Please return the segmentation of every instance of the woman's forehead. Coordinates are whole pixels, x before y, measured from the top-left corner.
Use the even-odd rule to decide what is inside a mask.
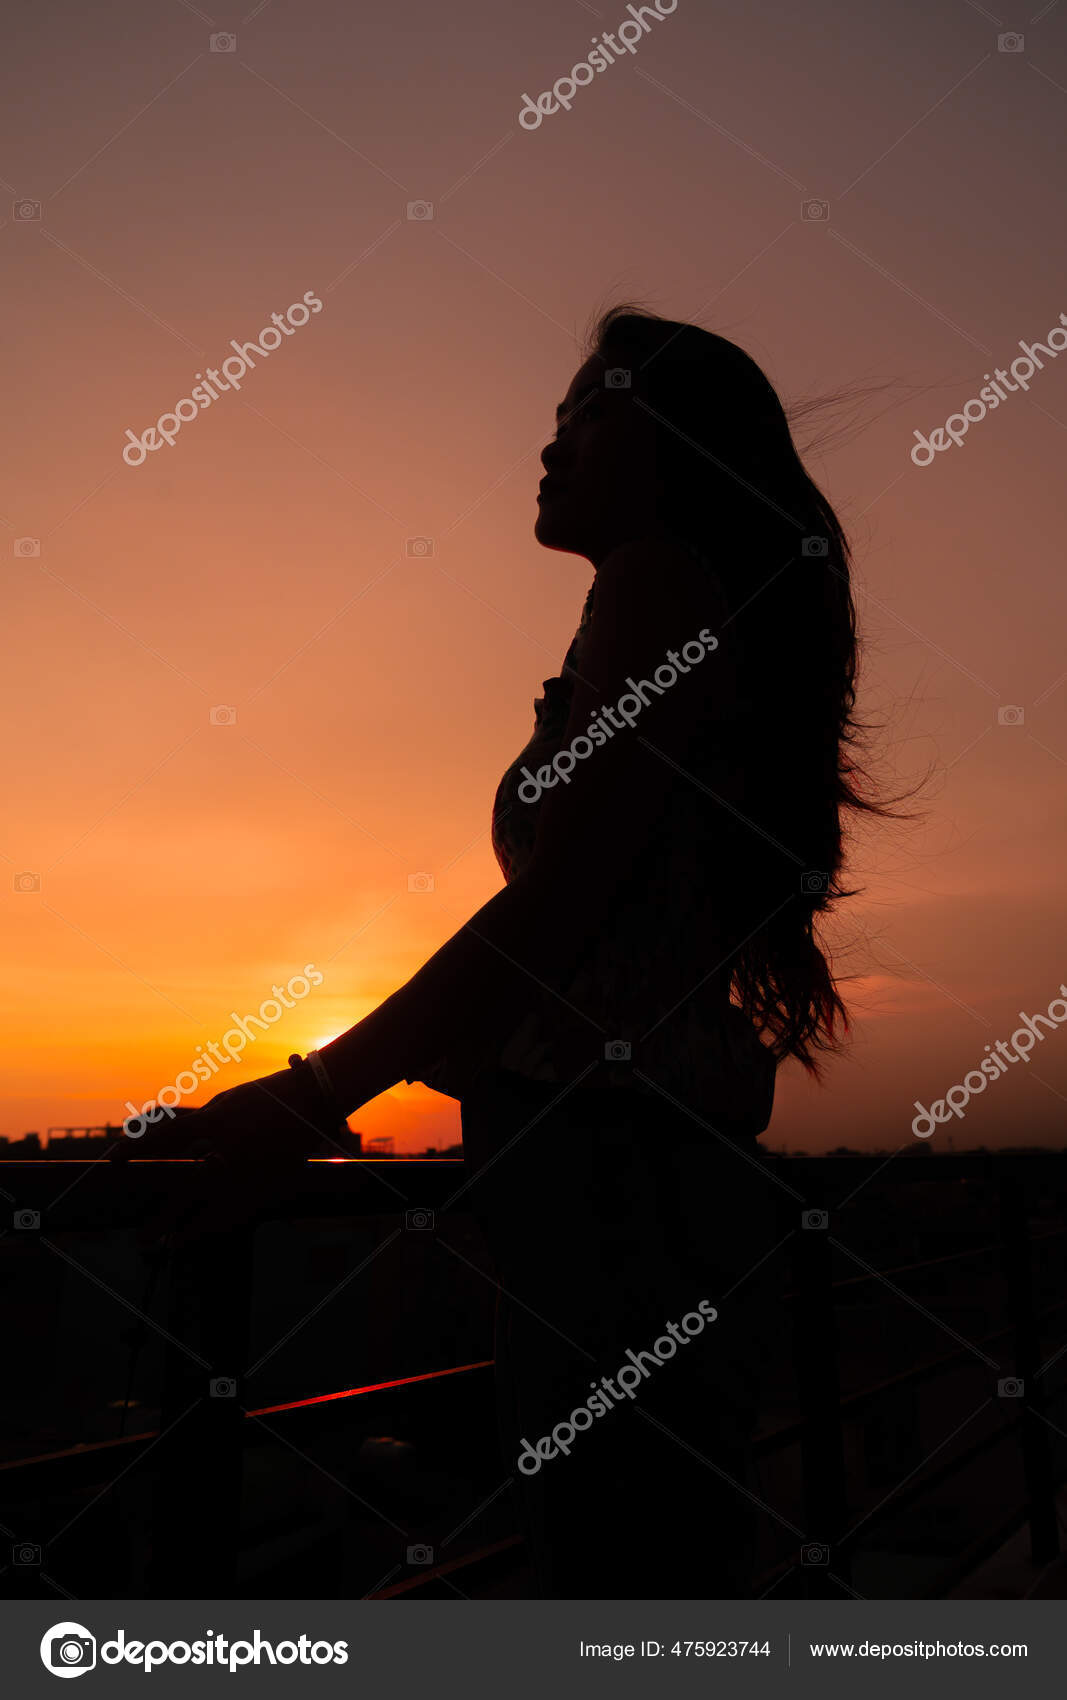
[[[605,367],[603,359],[598,356],[592,356],[575,373],[569,385],[565,399],[571,405],[588,389],[602,384]]]
[[[606,372],[619,366],[626,367],[627,361],[623,351],[617,350],[610,359],[602,354],[593,354],[578,370],[572,379],[561,407],[572,408],[591,390],[603,390],[606,386]]]

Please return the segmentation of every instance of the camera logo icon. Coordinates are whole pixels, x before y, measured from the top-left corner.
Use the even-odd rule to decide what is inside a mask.
[[[432,1565],[434,1561],[434,1549],[430,1546],[422,1543],[408,1546],[407,1551],[407,1564],[412,1565]]]
[[[433,1230],[435,1221],[433,1210],[417,1209],[405,1211],[405,1226],[408,1230],[417,1231],[426,1231]]]
[[[632,1050],[630,1043],[619,1040],[607,1042],[604,1049],[605,1059],[610,1062],[630,1061]]]
[[[425,558],[433,556],[435,552],[434,540],[423,537],[416,537],[405,540],[405,551],[408,557]]]
[[[39,1545],[27,1543],[18,1543],[12,1549],[12,1563],[21,1566],[39,1566],[42,1562],[42,1550]]]
[[[21,558],[40,558],[41,550],[40,539],[31,538],[20,538],[14,540],[13,551],[15,556]]]
[[[434,217],[434,204],[423,200],[415,200],[407,203],[407,209],[406,216],[409,221],[432,221]]]
[[[39,873],[25,871],[13,875],[13,890],[19,894],[39,893],[41,887],[41,879]]]
[[[30,1209],[22,1209],[13,1213],[13,1225],[17,1231],[36,1231],[40,1229],[40,1212]]]
[[[997,720],[999,725],[1011,727],[1023,725],[1025,720],[1024,708],[1018,705],[1006,704],[997,709]]]
[[[997,1386],[998,1397],[1007,1398],[1020,1398],[1024,1396],[1024,1382],[1017,1378],[1006,1378],[998,1380]]]
[[[605,371],[605,388],[610,389],[631,389],[632,375],[630,369],[610,368]]]
[[[408,875],[407,888],[409,893],[428,893],[435,890],[435,880],[432,874],[424,872],[416,872]]]
[[[828,1212],[817,1209],[803,1211],[801,1221],[804,1230],[826,1230],[828,1226]]]
[[[814,222],[827,222],[829,218],[829,202],[816,199],[810,199],[802,202],[801,211],[802,220]]]
[[[56,1624],[44,1634],[40,1646],[41,1661],[51,1673],[62,1678],[74,1678],[96,1667],[96,1640],[83,1625],[71,1621]]]
[[[217,1377],[211,1379],[209,1385],[209,1393],[211,1398],[235,1398],[237,1393],[237,1381],[231,1377]]]
[[[14,201],[12,208],[12,218],[17,221],[37,221],[41,218],[42,204],[38,201],[27,199]]]
[[[829,888],[829,877],[825,871],[815,870],[806,870],[801,877],[801,892],[806,895],[825,895]]]
[[[802,541],[801,552],[803,557],[810,558],[825,558],[828,554],[828,539],[821,536],[807,536]]]
[[[209,723],[213,726],[224,727],[236,724],[237,718],[237,709],[230,705],[215,705],[209,711]]]
[[[808,1566],[821,1565],[828,1565],[830,1554],[827,1546],[817,1543],[809,1543],[801,1548],[801,1563]]]
[[[998,53],[1020,53],[1024,50],[1025,40],[1024,35],[1014,32],[1008,32],[997,36]]]
[[[232,53],[236,51],[237,42],[235,34],[230,32],[218,32],[211,35],[209,39],[210,51],[214,53]]]

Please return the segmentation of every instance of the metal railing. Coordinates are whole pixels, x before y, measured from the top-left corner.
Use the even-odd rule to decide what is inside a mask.
[[[1067,1195],[1067,1159],[1000,1155],[910,1162],[877,1190],[901,1200],[908,1182],[972,1178],[997,1199],[996,1235],[979,1245],[835,1280],[836,1201],[856,1178],[858,1159],[772,1159],[772,1166],[830,1218],[827,1231],[796,1231],[791,1245],[793,1288],[783,1296],[791,1308],[799,1417],[757,1437],[756,1454],[764,1460],[798,1450],[805,1526],[832,1555],[832,1563],[799,1568],[808,1597],[832,1596],[849,1587],[854,1556],[888,1523],[1006,1441],[1017,1447],[1026,1491],[1009,1513],[996,1515],[923,1592],[941,1594],[1027,1520],[1034,1562],[1047,1564],[1059,1551],[1055,1500],[1067,1466],[1055,1457],[1046,1411],[1067,1392],[1067,1383],[1046,1387],[1042,1371],[1042,1327],[1067,1308],[1067,1299],[1041,1305],[1035,1293],[1034,1253],[1064,1248],[1067,1227],[1029,1232],[1027,1197],[1049,1173]],[[234,1593],[241,1542],[241,1468],[248,1443],[267,1414],[293,1445],[346,1404],[454,1398],[458,1382],[491,1400],[489,1351],[466,1361],[253,1406],[209,1387],[247,1362],[253,1287],[252,1237],[263,1221],[372,1216],[445,1207],[463,1175],[462,1159],[309,1162],[294,1172],[283,1196],[225,1234],[190,1240],[170,1253],[163,1384],[158,1427],[0,1464],[0,1498],[10,1503],[40,1502],[147,1467],[155,1477],[149,1597],[228,1597]],[[851,1489],[846,1431],[893,1391],[930,1386],[1007,1336],[1013,1375],[1024,1387],[1009,1419],[943,1458],[940,1447],[876,1505],[866,1510]],[[897,1283],[996,1257],[1008,1321],[979,1338],[842,1393],[838,1322],[844,1304],[886,1282],[900,1295]],[[179,1162],[82,1165],[66,1160],[0,1164],[0,1187],[17,1209],[40,1212],[42,1231],[109,1231],[135,1227],[167,1197],[195,1198],[206,1183],[201,1164]],[[799,1565],[793,1550],[769,1565],[755,1590],[770,1595]],[[403,1582],[388,1592],[417,1591],[417,1582]],[[497,1543],[514,1561],[514,1541]]]
[[[1042,1360],[1042,1328],[1067,1311],[1067,1298],[1039,1304],[1034,1281],[1034,1250],[1059,1248],[1060,1292],[1067,1286],[1067,1226],[1031,1232],[1027,1203],[1037,1204],[1039,1167],[1056,1176],[1062,1210],[1067,1203],[1067,1156],[1031,1157],[989,1154],[979,1158],[933,1158],[894,1176],[894,1183],[968,1179],[979,1182],[995,1208],[997,1237],[964,1249],[843,1278],[833,1278],[834,1194],[810,1164],[801,1167],[810,1193],[829,1218],[827,1231],[798,1233],[793,1242],[794,1289],[783,1296],[793,1306],[793,1345],[801,1417],[760,1435],[755,1454],[766,1459],[792,1446],[800,1450],[805,1517],[817,1545],[827,1548],[830,1561],[800,1568],[806,1597],[839,1597],[851,1581],[856,1552],[907,1510],[963,1474],[976,1461],[1007,1441],[1017,1444],[1025,1494],[967,1544],[922,1588],[923,1597],[940,1597],[1028,1522],[1032,1562],[1049,1565],[1060,1553],[1056,1500],[1067,1475],[1067,1451],[1056,1463],[1047,1411],[1067,1395],[1067,1381],[1052,1389],[1043,1379],[1059,1351]],[[840,1382],[839,1322],[843,1300],[878,1285],[912,1277],[996,1257],[1008,1321],[971,1341],[843,1394]],[[1020,1385],[1003,1409],[1011,1414],[986,1435],[942,1458],[940,1445],[876,1505],[865,1509],[850,1492],[845,1429],[891,1393],[937,1382],[1007,1337],[1011,1371],[1001,1379]],[[797,1567],[795,1550],[767,1567],[756,1588],[766,1596]]]

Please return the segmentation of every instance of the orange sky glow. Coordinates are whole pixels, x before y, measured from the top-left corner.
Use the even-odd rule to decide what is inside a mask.
[[[808,457],[853,539],[865,654],[861,711],[875,724],[874,770],[892,788],[928,776],[912,822],[862,828],[853,845],[853,899],[827,934],[854,1013],[854,1041],[817,1086],[785,1067],[766,1146],[813,1149],[910,1143],[914,1103],[938,1098],[1067,981],[1063,888],[1067,763],[1062,463],[1067,427],[1067,353],[921,468],[909,450],[1067,313],[1067,236],[1052,193],[1067,112],[1067,8],[1026,26],[1025,48],[1006,51],[977,7],[679,6],[629,55],[531,132],[518,123],[521,98],[551,87],[615,16],[562,0],[547,10],[476,0],[454,15],[422,0],[362,15],[335,4],[264,7],[244,23],[118,0],[101,8],[27,11],[3,74],[0,250],[7,284],[6,439],[0,474],[4,569],[2,928],[4,1057],[0,1133],[121,1119],[309,963],[323,979],[218,1074],[219,1087],[266,1072],[352,1024],[401,984],[501,883],[488,838],[494,787],[532,728],[533,698],[562,662],[593,573],[586,561],[541,550],[532,535],[540,455],[593,310],[627,298],[729,335],[757,358],[788,403],[872,385],[849,430]],[[933,1144],[1067,1143],[1067,1028],[986,1090]],[[323,307],[136,466],[121,452],[229,355],[310,292]],[[421,1086],[400,1085],[357,1113],[351,1125],[410,1150],[459,1140],[459,1104]],[[210,34],[230,29],[234,51],[211,51]]]

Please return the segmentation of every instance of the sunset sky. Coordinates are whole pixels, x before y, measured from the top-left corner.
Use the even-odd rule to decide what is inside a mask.
[[[89,8],[46,0],[19,8],[0,77],[0,261],[6,286],[5,451],[0,469],[4,565],[3,1071],[0,1134],[123,1118],[126,1097],[141,1104],[308,963],[324,980],[218,1077],[220,1087],[266,1072],[352,1024],[411,975],[501,884],[488,835],[495,784],[528,736],[542,679],[558,672],[593,572],[587,561],[541,550],[532,537],[539,458],[593,311],[629,299],[731,336],[759,360],[787,404],[864,388],[841,438],[808,457],[853,538],[865,654],[861,711],[878,724],[874,769],[890,788],[928,776],[915,821],[864,831],[854,847],[855,898],[830,930],[837,968],[854,976],[855,1040],[818,1086],[783,1068],[768,1147],[893,1146],[909,1141],[915,1100],[937,1099],[1067,982],[1063,884],[1067,767],[1063,474],[1067,357],[1054,358],[924,469],[909,451],[1067,315],[1061,176],[1067,111],[1067,5],[1001,19],[977,3],[709,4],[686,0],[534,131],[518,115],[630,15],[622,3],[402,0],[389,8],[278,0],[214,16],[189,0],[109,0]],[[1067,1026],[986,1090],[933,1144],[1067,1143]],[[232,352],[309,294],[323,308],[136,467],[121,452]],[[459,1139],[459,1104],[419,1086],[401,1086],[359,1112],[352,1125],[412,1149]]]

